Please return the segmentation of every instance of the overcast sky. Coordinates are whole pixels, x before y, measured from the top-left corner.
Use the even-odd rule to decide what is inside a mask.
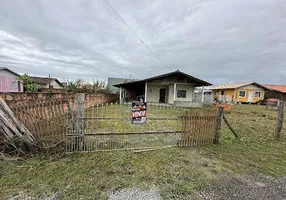
[[[256,81],[260,83],[286,84],[286,0],[180,0],[176,1],[158,0],[107,0],[110,4],[136,33],[168,66],[161,63],[134,35],[103,0],[0,0],[0,66],[10,68],[19,73],[27,73],[32,75],[56,77],[62,79],[76,79],[91,80],[96,78],[103,79],[110,77],[120,77],[145,78],[179,69],[184,72],[205,80],[215,85],[226,83],[250,81]]]

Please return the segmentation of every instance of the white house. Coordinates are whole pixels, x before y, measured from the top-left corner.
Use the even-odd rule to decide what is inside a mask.
[[[33,82],[37,83],[41,85],[41,90],[47,89],[51,89],[62,90],[63,88],[61,84],[56,78],[40,77],[34,77],[32,76],[31,78]]]
[[[210,86],[211,84],[209,83],[177,70],[173,72],[149,78],[141,80],[130,82],[114,85],[116,87],[120,88],[120,102],[126,102],[130,101],[139,100],[139,98],[143,98],[147,102],[162,103],[166,103],[175,105],[186,106],[200,106],[196,103],[203,103],[201,102],[194,102],[194,93],[195,87],[204,86]]]

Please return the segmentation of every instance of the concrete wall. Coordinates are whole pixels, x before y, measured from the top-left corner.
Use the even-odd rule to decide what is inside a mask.
[[[193,99],[194,90],[194,86],[190,84],[176,84],[176,90],[175,101],[192,101]],[[177,91],[179,90],[186,90],[186,98],[181,98],[177,97]]]
[[[210,105],[214,103],[214,95],[212,94],[208,94],[204,93],[204,99],[202,96],[203,94],[201,93],[194,93],[193,102],[198,102],[198,103],[202,102],[202,98],[203,100],[203,104],[206,105]]]
[[[168,102],[169,104],[173,104],[174,102],[174,85],[169,85],[169,89]]]
[[[168,103],[168,96],[169,90],[168,86],[164,85],[157,85],[151,84],[147,84],[147,102],[159,102],[160,93],[160,89],[166,89],[165,98],[165,102]]]
[[[174,102],[174,85],[159,85],[151,84],[149,83],[147,87],[148,88],[147,93],[147,102],[159,102],[160,94],[160,89],[166,89],[165,102],[171,104],[175,103]],[[194,86],[191,84],[176,84],[175,99],[175,101],[190,101],[190,103],[193,99],[194,90]],[[177,91],[179,90],[186,90],[186,98],[181,98],[177,97]]]

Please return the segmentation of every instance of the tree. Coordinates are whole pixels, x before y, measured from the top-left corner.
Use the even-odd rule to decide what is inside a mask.
[[[74,81],[67,81],[67,85],[65,89],[66,89],[67,92],[82,93],[93,93],[102,92],[106,92],[106,84],[104,81],[94,80],[93,83],[84,82],[81,80],[78,80]]]
[[[19,80],[23,81],[24,91],[27,92],[38,92],[41,87],[41,85],[40,84],[33,81],[31,77],[27,74],[22,75],[19,79]]]

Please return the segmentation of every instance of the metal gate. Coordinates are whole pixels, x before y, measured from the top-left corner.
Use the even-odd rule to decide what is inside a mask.
[[[66,149],[67,152],[83,151],[101,151],[112,150],[135,149],[140,149],[159,148],[173,146],[191,146],[212,143],[215,131],[215,124],[214,111],[201,109],[193,109],[181,107],[177,107],[165,104],[157,104],[147,103],[147,120],[145,124],[131,124],[131,103],[119,104],[115,103],[97,104],[88,108],[84,108],[84,96],[78,96],[76,102],[75,108],[70,112],[70,120],[69,133],[67,134]]]

